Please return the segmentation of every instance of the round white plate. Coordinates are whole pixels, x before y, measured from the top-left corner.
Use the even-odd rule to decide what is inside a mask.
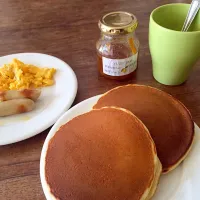
[[[168,174],[162,175],[156,192],[152,200],[200,200],[200,172],[199,168],[200,164],[200,131],[199,127],[195,124],[195,140],[191,150],[185,161],[180,164],[175,170]],[[42,186],[47,200],[53,200],[49,194],[47,184],[45,178],[45,173],[44,169],[45,163],[44,161],[49,140],[52,138],[60,126],[64,124],[73,118],[79,115],[89,111],[97,101],[100,96],[95,96],[84,101],[78,104],[66,112],[54,125],[50,131],[46,139],[42,150],[40,164],[40,174]],[[59,170],[59,165],[58,168]]]
[[[35,53],[19,53],[21,54],[16,54],[0,57],[0,67],[7,63],[11,62],[14,57],[28,64],[32,64],[41,67],[55,68],[57,71],[54,77],[55,79],[55,84],[52,86],[42,88],[41,96],[39,98],[36,102],[36,107],[33,111],[26,113],[5,117],[0,117],[0,145],[4,145],[20,141],[31,137],[43,131],[48,128],[55,123],[58,118],[71,106],[75,98],[77,91],[77,79],[75,74],[68,64],[57,58],[52,56],[43,54]]]

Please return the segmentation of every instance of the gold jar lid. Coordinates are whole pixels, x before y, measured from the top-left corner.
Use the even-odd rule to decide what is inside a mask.
[[[137,23],[137,18],[132,14],[128,12],[118,11],[116,12],[112,12],[105,15],[100,19],[98,24],[101,31],[105,33],[114,35],[130,33],[134,31],[136,29],[138,22]]]

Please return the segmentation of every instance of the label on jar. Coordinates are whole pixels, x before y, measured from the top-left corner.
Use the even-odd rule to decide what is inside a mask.
[[[138,53],[130,57],[123,59],[109,59],[111,58],[102,57],[103,65],[103,73],[112,76],[123,76],[129,74],[134,71],[137,67],[137,61]]]

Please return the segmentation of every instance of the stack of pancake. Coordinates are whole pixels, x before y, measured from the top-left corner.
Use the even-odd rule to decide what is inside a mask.
[[[194,124],[190,114],[183,104],[171,96],[161,91],[151,87],[139,85],[128,85],[115,88],[102,95],[91,111],[74,118],[61,127],[49,142],[45,162],[45,173],[46,181],[53,199],[72,200],[147,200],[151,198],[155,192],[158,184],[161,172],[166,173],[176,168],[189,152],[194,138]]]

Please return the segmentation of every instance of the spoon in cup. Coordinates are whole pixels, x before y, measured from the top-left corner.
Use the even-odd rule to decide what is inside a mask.
[[[192,0],[192,2],[186,18],[184,24],[182,28],[182,32],[186,32],[189,28],[196,15],[200,8],[200,0]]]

